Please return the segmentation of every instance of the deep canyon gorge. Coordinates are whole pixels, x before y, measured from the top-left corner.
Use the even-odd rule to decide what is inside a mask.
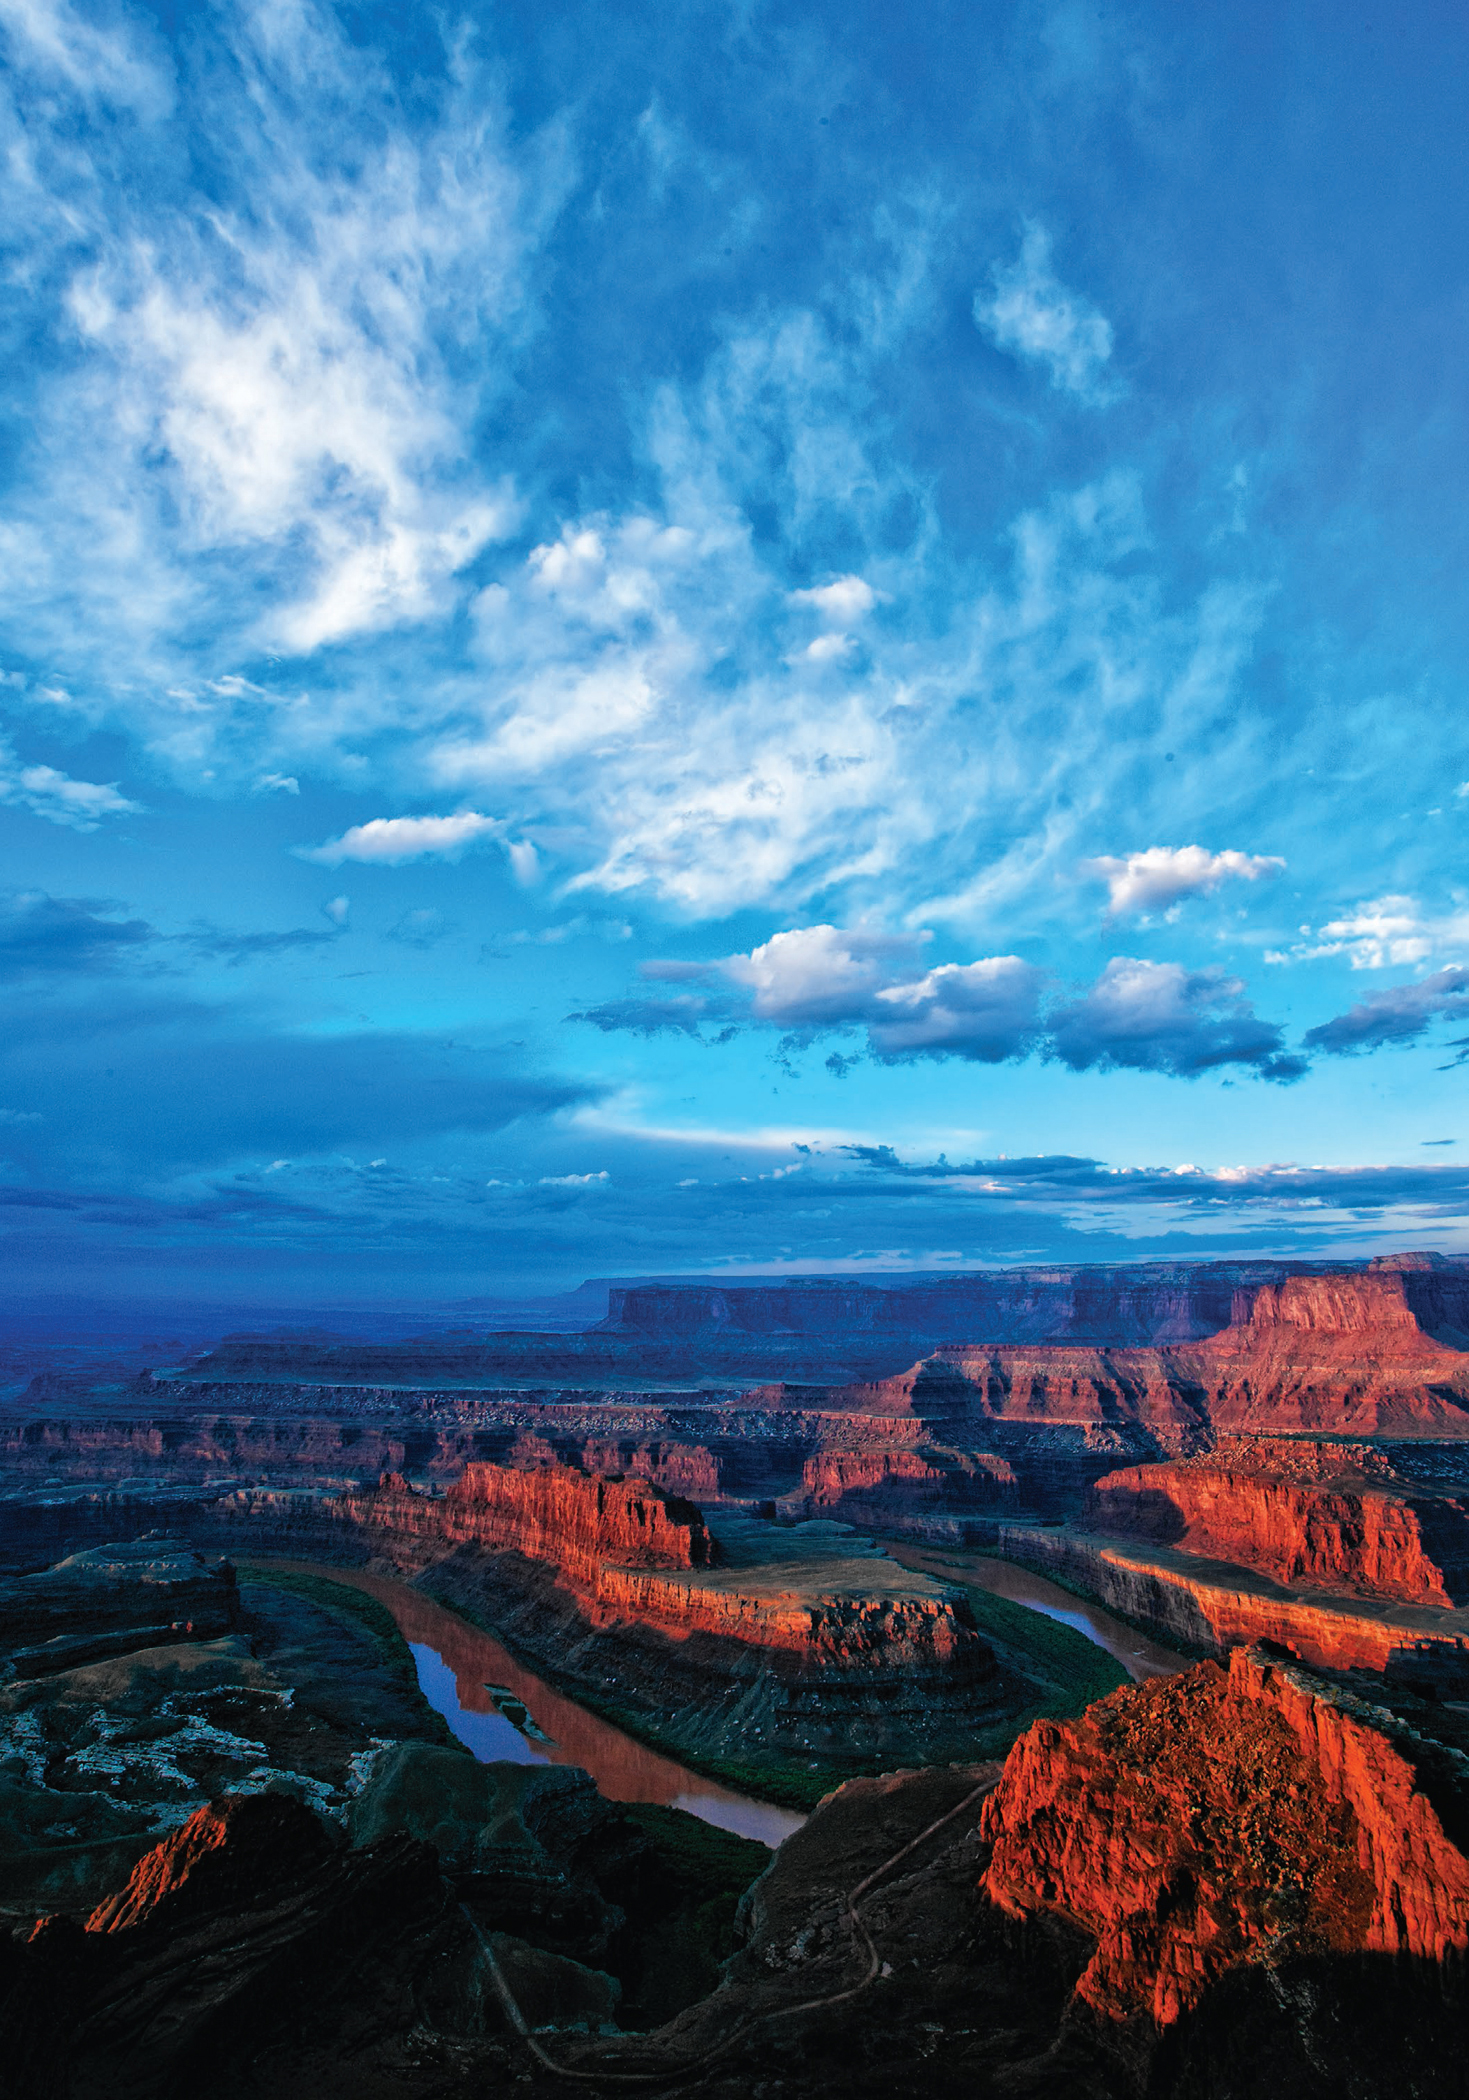
[[[1457,2093],[1469,1950],[1469,1264],[1425,1253],[1359,1264],[1179,1263],[928,1278],[615,1286],[604,1318],[571,1333],[462,1331],[366,1342],[312,1333],[242,1334],[145,1362],[22,1336],[9,1342],[0,1426],[0,2037],[16,2094],[448,2094],[523,2083],[536,2090],[1117,2096],[1117,2100]],[[741,1801],[785,1818],[760,1840],[739,1833]],[[434,1667],[460,1687],[449,1705],[424,1696]]]

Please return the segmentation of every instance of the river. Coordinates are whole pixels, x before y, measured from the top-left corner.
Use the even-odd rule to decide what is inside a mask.
[[[642,1743],[555,1690],[515,1660],[497,1640],[411,1586],[390,1577],[321,1563],[261,1558],[256,1565],[342,1582],[379,1600],[392,1615],[412,1653],[421,1690],[458,1739],[482,1762],[555,1763],[584,1768],[607,1800],[675,1807],[715,1826],[775,1847],[807,1820],[803,1814],[754,1799],[697,1774]]]
[[[1067,1625],[1110,1654],[1134,1681],[1178,1672],[1191,1666],[1186,1658],[1144,1636],[1121,1619],[1024,1566],[989,1555],[916,1548],[892,1539],[883,1539],[884,1550],[896,1561],[947,1580],[965,1582]]]
[[[673,1806],[718,1827],[775,1847],[806,1821],[803,1815],[725,1788],[641,1743],[545,1683],[521,1664],[494,1638],[405,1582],[383,1575],[321,1563],[268,1559],[258,1565],[339,1581],[377,1599],[392,1615],[412,1653],[421,1690],[458,1739],[482,1762],[559,1763],[585,1769],[608,1800]],[[1026,1568],[987,1555],[932,1551],[885,1539],[884,1548],[894,1560],[948,1580],[970,1583],[1072,1627],[1113,1656],[1135,1681],[1187,1668],[1186,1659],[1144,1637],[1125,1622]]]

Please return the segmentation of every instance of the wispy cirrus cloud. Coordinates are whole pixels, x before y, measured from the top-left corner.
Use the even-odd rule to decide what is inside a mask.
[[[990,291],[975,293],[973,311],[976,324],[1004,352],[1046,367],[1053,387],[1091,405],[1114,399],[1118,388],[1107,372],[1114,340],[1110,323],[1084,296],[1065,288],[1052,268],[1050,234],[1033,221],[1025,226],[1019,258],[1013,264],[993,266]]]
[[[1259,593],[1236,580],[1169,594],[1130,469],[1027,492],[983,561],[945,540],[930,471],[912,457],[892,400],[894,372],[925,340],[945,296],[945,209],[923,185],[882,183],[860,241],[840,239],[779,296],[733,302],[666,356],[639,356],[616,445],[627,457],[584,504],[531,493],[581,484],[547,463],[534,343],[556,275],[548,258],[576,175],[568,123],[516,129],[467,40],[408,97],[324,6],[245,10],[220,23],[212,66],[181,46],[170,87],[191,131],[231,139],[230,183],[204,207],[192,186],[112,181],[102,158],[58,154],[76,112],[57,105],[18,114],[31,165],[45,163],[62,219],[33,222],[36,282],[58,287],[68,358],[43,375],[34,403],[32,467],[5,546],[28,608],[15,632],[186,785],[290,788],[324,775],[417,803],[445,795],[512,814],[514,869],[703,916],[844,890],[843,908],[986,922],[1075,860],[1124,770],[1123,740],[1167,738],[1177,716],[1206,760],[1250,740],[1232,681],[1259,619]],[[1069,388],[1101,386],[1111,349],[1105,321],[1059,282],[1030,235],[1019,262],[994,289],[995,323]],[[1006,841],[976,867],[976,836]]]
[[[556,129],[511,151],[496,96],[467,56],[443,88],[436,121],[404,110],[385,71],[351,44],[329,8],[247,6],[219,23],[226,52],[196,48],[177,83],[125,35],[38,0],[9,8],[18,65],[42,73],[59,94],[19,100],[15,127],[27,165],[44,170],[63,207],[71,256],[62,309],[77,355],[42,385],[32,445],[49,465],[45,485],[12,511],[8,551],[31,585],[36,638],[58,633],[67,608],[87,597],[98,633],[178,675],[199,635],[298,655],[445,611],[457,573],[518,517],[511,479],[469,455],[464,432],[503,379],[491,354],[468,364],[454,349],[472,335],[488,352],[516,341],[527,323],[523,264],[564,193],[566,170]],[[232,195],[208,201],[158,185],[107,184],[100,139],[55,150],[74,117],[64,96],[92,101],[112,81],[147,119],[164,116],[177,88],[196,127],[231,140]],[[169,696],[159,691],[145,710],[152,733],[169,742]],[[56,230],[32,209],[22,219],[44,239]],[[197,702],[208,694],[207,677],[176,698]]]

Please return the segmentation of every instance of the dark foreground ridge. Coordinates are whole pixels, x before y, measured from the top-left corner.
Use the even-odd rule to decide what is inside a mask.
[[[385,1758],[342,1831],[279,1793],[220,1800],[200,1810],[85,1916],[48,1917],[10,1942],[0,2033],[17,2100],[178,2095],[428,2095],[516,2089],[740,2095],[1081,2095],[1083,2100],[1328,2100],[1445,2100],[1461,2091],[1469,1916],[1463,1761],[1436,1758],[1388,1715],[1262,1655],[1115,1692],[1074,1724],[1038,1723],[1000,1767],[950,1767],[850,1782],[825,1803],[746,1892],[718,1987],[660,2023],[646,1985],[643,2034],[618,2032],[632,2007],[617,1972],[631,1937],[648,1951],[698,1933],[699,1908],[649,1921],[649,1880],[689,1890],[689,1869],[629,1821],[595,1811],[573,1774],[533,1775],[479,1767],[456,1749],[421,1747]]]

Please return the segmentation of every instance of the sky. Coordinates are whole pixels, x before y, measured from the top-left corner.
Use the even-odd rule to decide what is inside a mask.
[[[714,0],[405,7],[0,0],[0,855],[0,1242],[11,1291],[162,1302],[467,1301],[612,1275],[954,1268],[1032,1262],[1469,1249],[1469,724],[1468,21],[1456,6],[985,4]]]

